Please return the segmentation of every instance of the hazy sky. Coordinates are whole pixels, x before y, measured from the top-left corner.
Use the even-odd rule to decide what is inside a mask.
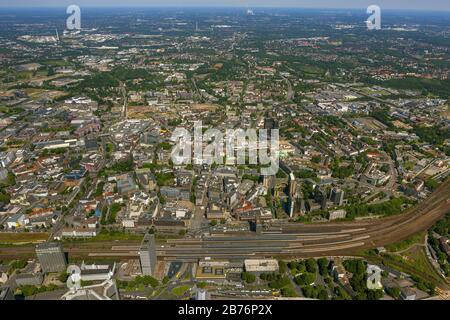
[[[70,4],[76,4],[82,7],[116,6],[216,6],[257,7],[266,6],[277,7],[294,7],[317,8],[366,8],[372,4],[378,5],[383,9],[420,10],[425,10],[450,11],[450,0],[68,0],[0,0],[0,7],[23,7],[66,6]]]

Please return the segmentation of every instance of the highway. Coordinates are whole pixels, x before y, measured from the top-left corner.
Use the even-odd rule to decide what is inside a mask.
[[[314,224],[301,224],[285,222],[275,222],[271,227],[259,234],[248,232],[236,234],[225,234],[205,235],[200,238],[169,240],[165,243],[157,246],[157,255],[159,259],[170,261],[196,261],[201,258],[229,259],[274,257],[299,258],[344,255],[353,254],[359,251],[392,244],[406,239],[418,232],[428,229],[450,211],[450,179],[447,179],[430,197],[404,214],[378,219],[369,219],[349,222]],[[138,256],[139,243],[135,241],[105,242],[91,242],[87,241],[64,245],[69,254],[74,256],[91,257],[129,258]],[[0,258],[21,255],[34,256],[34,247],[19,247],[15,248],[0,248]]]

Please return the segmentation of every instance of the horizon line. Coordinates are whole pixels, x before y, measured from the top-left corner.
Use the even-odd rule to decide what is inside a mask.
[[[153,5],[149,4],[147,5],[86,5],[80,6],[80,8],[99,9],[103,9],[107,8],[112,9],[121,9],[126,8],[133,9],[161,8],[159,9],[179,9],[202,8],[206,9],[210,8],[225,9],[295,9],[318,10],[366,10],[366,6],[360,7],[310,7],[300,6],[296,7],[290,6],[283,6],[261,5],[254,6],[218,5],[194,5],[196,4],[190,5]],[[5,9],[15,10],[14,9],[22,10],[26,9],[30,10],[35,9],[64,9],[68,6],[59,5],[51,6],[52,5],[38,6],[4,6],[0,5],[0,10]],[[450,9],[424,9],[416,8],[412,9],[410,8],[406,9],[402,8],[388,8],[386,9],[380,8],[385,11],[421,12],[446,13],[450,13]]]

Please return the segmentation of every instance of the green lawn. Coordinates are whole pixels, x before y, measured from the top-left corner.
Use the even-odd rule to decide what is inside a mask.
[[[415,247],[410,249],[409,249],[404,253],[402,255],[402,259],[405,264],[410,266],[414,268],[422,274],[426,275],[429,277],[434,279],[437,284],[443,280],[437,273],[433,266],[429,261],[426,255],[424,248],[420,247]]]
[[[360,254],[370,262],[385,265],[399,271],[416,276],[428,282],[434,283],[436,285],[441,285],[444,283],[444,279],[436,272],[434,268],[428,260],[424,247],[414,247],[399,255],[389,253],[381,254],[381,257],[371,252],[365,252]]]
[[[183,285],[185,286],[182,286],[176,287],[172,289],[172,293],[177,296],[181,296],[185,294],[189,289],[191,287]]]
[[[21,233],[7,233],[3,232],[1,233],[0,234],[0,244],[13,244],[34,243],[43,242],[47,240],[50,234],[46,233],[31,233],[27,232]]]
[[[420,232],[405,240],[396,244],[388,245],[385,247],[388,251],[392,252],[396,252],[404,250],[409,248],[415,244],[424,244],[425,232]]]

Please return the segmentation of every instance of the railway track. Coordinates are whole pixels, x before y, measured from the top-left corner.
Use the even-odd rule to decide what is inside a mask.
[[[364,249],[370,249],[398,242],[406,239],[414,234],[428,229],[450,211],[450,179],[446,180],[441,186],[424,201],[404,214],[385,218],[328,224],[313,224],[309,225],[286,223],[279,224],[280,233],[267,232],[260,235],[249,233],[242,235],[215,235],[204,237],[200,239],[185,239],[169,240],[163,245],[157,246],[157,254],[160,259],[189,260],[207,257],[226,258],[243,256],[264,257],[312,257],[316,256],[353,254]],[[139,241],[108,242],[78,242],[66,244],[65,248],[72,257],[115,257],[121,259],[128,257],[138,257]],[[34,246],[14,247],[0,248],[0,259],[15,257],[34,257]]]

